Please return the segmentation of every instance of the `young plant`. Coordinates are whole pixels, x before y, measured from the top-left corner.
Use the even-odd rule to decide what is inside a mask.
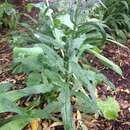
[[[18,21],[19,17],[13,5],[7,2],[7,0],[5,2],[0,4],[0,28],[5,27],[9,27],[11,29],[16,29],[16,28]]]
[[[109,120],[113,120],[117,118],[118,116],[118,112],[120,111],[120,107],[117,101],[115,100],[113,99],[115,98],[109,97],[105,100],[107,101],[103,101],[99,99],[98,101],[97,99],[97,103],[99,107],[102,111],[103,114],[105,118]]]
[[[0,112],[14,112],[18,114],[1,124],[0,130],[6,130],[10,127],[10,130],[21,130],[25,126],[31,121],[35,119],[54,119],[54,113],[60,113],[59,118],[62,117],[63,124],[65,130],[76,130],[75,125],[72,116],[73,112],[73,108],[81,112],[86,113],[100,113],[100,108],[97,104],[96,93],[96,85],[103,82],[112,88],[114,88],[113,84],[107,80],[107,78],[92,67],[87,64],[89,62],[84,57],[87,52],[91,53],[98,58],[109,67],[119,74],[122,75],[121,69],[111,61],[100,54],[101,51],[98,47],[102,46],[106,39],[106,34],[102,24],[96,20],[88,20],[83,23],[77,22],[78,16],[77,12],[78,4],[74,15],[71,16],[69,13],[56,14],[53,18],[53,11],[50,7],[48,1],[42,6],[37,6],[44,15],[44,19],[43,19],[46,23],[48,30],[42,31],[42,34],[38,29],[33,32],[33,37],[38,41],[37,44],[25,48],[21,47],[14,47],[14,68],[13,73],[19,73],[24,72],[29,75],[27,79],[27,87],[23,89],[10,91],[8,93],[6,90],[0,94]],[[45,108],[41,109],[37,109],[34,107],[28,107],[22,108],[15,105],[16,101],[23,97],[28,96],[33,94],[40,94],[41,102],[37,106],[40,104],[48,104]],[[74,101],[70,100],[73,98],[75,99]]]

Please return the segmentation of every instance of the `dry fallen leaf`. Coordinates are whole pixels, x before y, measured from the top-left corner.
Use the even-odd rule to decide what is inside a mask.
[[[124,122],[123,125],[129,125],[130,127],[130,122]]]
[[[31,123],[31,129],[34,130],[38,130],[39,122],[39,120],[37,118],[35,121],[34,119]]]
[[[58,126],[62,126],[64,124],[61,122],[55,122],[49,126],[51,127],[49,128],[52,128]]]

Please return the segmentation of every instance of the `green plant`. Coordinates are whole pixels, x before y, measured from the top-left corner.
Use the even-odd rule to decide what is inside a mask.
[[[120,111],[120,107],[117,101],[113,98],[112,97],[108,97],[106,101],[103,101],[99,99],[98,101],[97,99],[97,103],[99,107],[102,111],[105,118],[109,120],[113,120],[117,118],[118,116],[118,112]]]
[[[91,53],[98,58],[105,64],[119,74],[122,75],[121,69],[111,61],[106,58],[100,54],[101,51],[99,47],[103,46],[106,39],[106,34],[102,24],[98,20],[92,19],[88,19],[84,22],[77,22],[79,5],[77,4],[76,10],[75,10],[73,16],[68,13],[64,12],[60,14],[59,13],[53,16],[53,11],[50,7],[48,2],[42,6],[37,6],[42,13],[43,19],[46,23],[42,26],[48,28],[46,31],[43,27],[42,31],[38,26],[32,33],[38,43],[27,47],[14,47],[14,66],[13,73],[19,73],[24,72],[29,75],[27,79],[27,87],[23,89],[10,91],[8,93],[6,90],[0,94],[0,112],[14,112],[18,114],[12,118],[1,123],[0,130],[6,130],[10,128],[10,130],[20,130],[31,121],[38,118],[45,119],[55,119],[54,113],[60,113],[59,118],[62,117],[63,122],[65,130],[74,130],[75,126],[72,117],[73,107],[82,112],[87,113],[95,113],[99,114],[99,108],[97,104],[96,95],[96,88],[97,84],[104,82],[113,89],[114,86],[105,76],[88,64],[89,60],[88,62],[84,57],[87,52]],[[40,94],[40,103],[38,102],[36,106],[40,104],[47,104],[46,108],[40,109],[36,109],[35,107],[29,106],[24,108],[16,106],[16,101],[23,97],[32,95],[35,94]],[[72,102],[71,97],[75,97],[76,100]]]
[[[130,25],[129,27],[130,22],[129,17],[129,8],[128,1],[126,0],[119,0],[121,1],[113,0],[104,0],[102,1],[104,5],[98,5],[97,7],[93,9],[91,13],[91,17],[95,17],[99,19],[104,23],[110,27],[110,29],[107,29],[107,33],[108,31],[110,35],[110,33],[114,35],[112,36],[115,37],[117,41],[123,42],[127,40],[127,32],[129,32],[130,30]]]
[[[0,4],[0,27],[9,27],[11,29],[16,29],[16,26],[18,22],[19,17],[18,14],[15,9],[14,6],[6,1],[5,2]]]

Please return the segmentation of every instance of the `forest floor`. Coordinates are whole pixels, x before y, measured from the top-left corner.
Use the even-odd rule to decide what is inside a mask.
[[[129,51],[125,49],[112,44],[107,44],[104,48],[103,53],[105,56],[113,61],[121,67],[123,71],[123,77],[120,76],[100,63],[96,58],[88,54],[86,56],[87,59],[90,59],[91,63],[103,73],[108,77],[108,79],[114,83],[116,87],[116,91],[111,91],[109,90],[103,85],[98,86],[98,94],[101,98],[105,98],[110,95],[116,98],[120,105],[121,109],[121,111],[117,120],[111,121],[106,120],[103,118],[99,117],[98,119],[94,118],[94,116],[88,115],[83,116],[85,124],[86,124],[89,129],[90,130],[130,130],[130,53]],[[16,87],[15,89],[19,89],[23,87],[24,86],[24,82],[26,78],[26,75],[24,74],[12,75],[9,66],[12,62],[12,50],[10,46],[7,42],[3,41],[1,42],[0,43],[0,82],[3,82],[8,81],[13,83],[17,86]],[[42,123],[43,127],[45,125],[49,127],[50,124],[47,122]],[[55,130],[63,130],[63,127],[55,127]],[[11,113],[5,113],[4,116],[11,116]],[[130,48],[130,42],[126,45]],[[0,33],[1,36],[3,34],[1,33]],[[43,129],[46,130],[50,130],[48,129]]]

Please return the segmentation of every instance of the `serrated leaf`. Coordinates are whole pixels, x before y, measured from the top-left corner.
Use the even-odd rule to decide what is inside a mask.
[[[114,98],[110,97],[109,97],[104,101],[103,101],[100,99],[97,100],[97,104],[100,109],[102,112],[104,117],[109,120],[115,120],[118,116],[118,112],[120,111],[120,107],[118,103]]]

